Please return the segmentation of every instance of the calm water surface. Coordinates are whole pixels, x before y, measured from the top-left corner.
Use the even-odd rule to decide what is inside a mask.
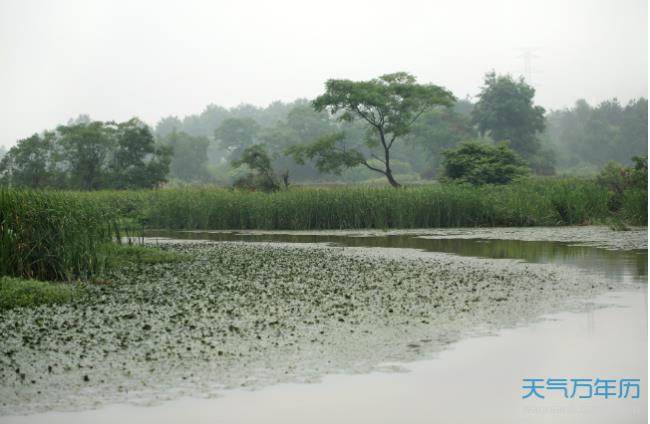
[[[646,423],[648,419],[647,387],[647,291],[644,286],[641,291],[608,293],[597,298],[592,309],[583,313],[565,313],[549,315],[544,320],[529,326],[503,330],[494,336],[466,339],[453,345],[433,359],[404,365],[406,372],[377,372],[361,375],[332,375],[315,384],[280,384],[257,391],[233,390],[216,399],[181,399],[150,407],[115,405],[96,410],[66,413],[58,412],[16,417],[0,417],[0,422],[16,424],[46,423],[51,424],[111,424],[115,423],[172,424],[180,423],[223,424],[276,423],[288,424],[319,423],[492,423],[496,424],[547,423],[567,424],[572,423]],[[543,378],[642,378],[642,397],[638,399],[566,399],[522,400],[521,380],[532,376]]]
[[[233,241],[283,243],[327,243],[335,246],[352,247],[373,247],[415,249],[423,251],[445,253],[463,256],[496,259],[516,259],[534,263],[548,263],[571,266],[606,277],[614,282],[646,282],[648,261],[647,250],[611,250],[572,243],[551,241],[534,241],[483,239],[435,239],[423,238],[413,234],[377,236],[365,236],[333,235],[269,233],[260,234],[235,232],[202,232],[149,230],[145,235],[149,237],[159,237],[188,240]]]

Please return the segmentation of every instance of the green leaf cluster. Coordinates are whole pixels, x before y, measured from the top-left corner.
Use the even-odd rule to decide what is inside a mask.
[[[458,148],[445,150],[443,154],[444,173],[447,178],[454,181],[468,183],[475,186],[487,184],[506,184],[519,177],[526,175],[530,171],[526,162],[519,154],[509,147],[507,142],[500,142],[495,145],[491,145],[480,141],[467,141],[460,144]]]

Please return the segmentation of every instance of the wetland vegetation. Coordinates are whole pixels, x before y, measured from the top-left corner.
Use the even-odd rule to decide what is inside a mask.
[[[225,388],[258,387],[281,381],[313,381],[326,373],[367,371],[388,361],[401,361],[425,357],[467,334],[476,334],[530,320],[546,312],[580,307],[580,300],[625,283],[595,277],[561,266],[421,253],[407,250],[389,250],[307,244],[301,245],[231,242],[167,242],[157,248],[193,258],[183,263],[127,264],[111,269],[107,275],[112,284],[87,284],[83,301],[3,311],[0,330],[4,336],[0,361],[0,410],[2,414],[89,407],[123,401],[148,403],[181,395],[209,396]]]
[[[83,408],[123,401],[151,402],[184,394],[212,395],[225,388],[256,387],[282,381],[313,381],[328,373],[373,370],[385,362],[418,359],[465,337],[527,322],[549,312],[577,308],[597,293],[626,286],[638,290],[647,276],[647,236],[637,225],[647,225],[647,100],[638,99],[623,107],[613,100],[593,109],[579,102],[580,111],[547,112],[534,102],[535,89],[522,78],[487,73],[476,103],[458,99],[443,86],[417,82],[413,74],[395,72],[364,81],[330,79],[314,102],[276,103],[265,109],[209,107],[199,118],[164,118],[154,129],[136,118],[121,123],[101,122],[82,116],[56,128],[18,141],[0,162],[0,415],[68,408]],[[595,150],[590,137],[602,126],[612,130],[612,139],[580,162],[575,153]],[[556,229],[515,233],[500,227],[543,227]],[[549,136],[576,141],[557,147]],[[606,154],[621,161],[604,163]]]

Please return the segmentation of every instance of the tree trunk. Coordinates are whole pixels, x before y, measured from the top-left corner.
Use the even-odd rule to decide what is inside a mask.
[[[400,188],[401,186],[393,177],[391,168],[390,167],[390,148],[386,144],[383,132],[381,132],[381,142],[384,147],[385,159],[384,161],[385,165],[385,174],[388,180],[392,187],[396,188]]]
[[[400,188],[401,186],[393,177],[392,172],[390,169],[386,169],[386,173],[385,174],[388,180],[392,187],[396,188]]]

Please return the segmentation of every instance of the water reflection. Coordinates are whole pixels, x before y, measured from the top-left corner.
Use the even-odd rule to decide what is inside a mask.
[[[518,259],[533,263],[549,263],[574,266],[587,271],[604,276],[617,282],[647,282],[647,250],[610,250],[588,246],[577,246],[567,242],[476,239],[434,239],[422,238],[412,234],[361,237],[337,235],[297,234],[262,234],[231,232],[193,232],[158,230],[149,230],[144,234],[149,237],[161,237],[190,240],[236,241],[293,243],[327,243],[338,246],[357,247],[376,247],[418,249],[423,251],[440,252],[464,256],[498,259]]]

